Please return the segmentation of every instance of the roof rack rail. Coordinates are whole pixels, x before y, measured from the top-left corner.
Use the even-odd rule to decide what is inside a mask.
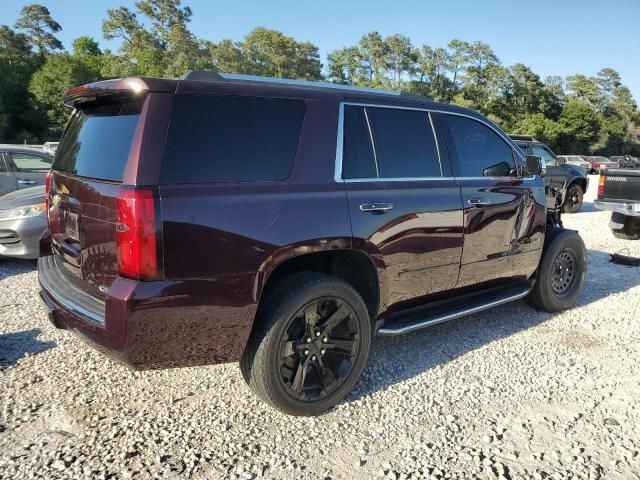
[[[337,84],[326,82],[288,79],[239,74],[233,74],[221,73],[214,71],[205,71],[191,70],[184,74],[180,79],[185,80],[205,81],[214,82],[224,82],[228,81],[232,82],[241,81],[271,84],[286,85],[305,87],[310,87],[366,93],[380,94],[400,97],[415,98],[421,100],[431,100],[431,98],[417,94],[397,91],[341,84]]]
[[[509,136],[512,140],[529,141],[539,141],[532,135],[514,134],[510,134]]]

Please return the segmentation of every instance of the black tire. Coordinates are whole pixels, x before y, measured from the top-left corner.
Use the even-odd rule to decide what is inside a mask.
[[[586,277],[587,267],[587,260],[586,249],[583,241],[576,231],[569,230],[562,230],[555,235],[545,247],[538,270],[534,287],[526,298],[527,302],[537,309],[552,312],[558,312],[572,307],[580,294]]]
[[[625,220],[623,229],[612,229],[612,232],[615,238],[626,240],[640,240],[640,219],[635,218],[627,216]]]
[[[261,302],[255,325],[240,363],[243,376],[255,394],[271,406],[287,414],[303,416],[315,415],[330,408],[342,400],[351,390],[365,368],[371,341],[371,322],[364,302],[356,290],[349,284],[335,277],[315,272],[303,272],[285,276],[269,288]]]
[[[583,197],[584,193],[581,186],[575,183],[571,184],[567,190],[563,207],[563,213],[575,213],[579,211],[582,206],[583,202]]]

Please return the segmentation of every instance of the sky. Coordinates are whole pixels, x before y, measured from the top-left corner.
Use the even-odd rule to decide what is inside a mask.
[[[375,30],[384,35],[399,33],[409,36],[414,45],[445,46],[453,38],[469,41],[479,40],[489,44],[504,64],[525,63],[544,79],[550,75],[568,76],[577,73],[594,75],[603,67],[611,67],[621,73],[623,83],[630,88],[636,100],[640,103],[640,0],[619,0],[606,2],[602,0],[438,0],[379,1],[375,0],[235,0],[231,1],[199,0],[183,0],[193,11],[190,29],[198,37],[218,41],[224,38],[239,40],[256,26],[278,29],[300,41],[310,41],[319,47],[322,61],[326,65],[326,54],[337,48],[356,44],[363,34]],[[63,29],[57,36],[68,49],[72,40],[81,35],[93,36],[102,46],[117,50],[118,42],[107,42],[102,38],[101,25],[108,9],[124,6],[134,9],[135,0],[0,0],[0,24],[13,25],[24,5],[34,2],[45,4]]]

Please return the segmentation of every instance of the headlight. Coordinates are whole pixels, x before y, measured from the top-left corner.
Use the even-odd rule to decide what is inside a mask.
[[[0,210],[0,220],[14,220],[24,218],[37,216],[45,212],[46,208],[45,203],[30,205],[13,209],[7,210]]]

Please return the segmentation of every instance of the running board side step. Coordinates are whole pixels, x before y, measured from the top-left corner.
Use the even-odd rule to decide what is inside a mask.
[[[504,304],[524,298],[530,292],[533,287],[532,285],[527,285],[520,289],[507,292],[497,296],[493,296],[488,301],[486,296],[479,295],[475,295],[461,306],[459,301],[457,307],[449,308],[448,311],[443,311],[443,305],[439,305],[439,308],[432,309],[426,308],[420,312],[416,312],[391,322],[390,319],[383,321],[383,325],[377,332],[378,335],[387,336],[401,335],[425,328],[433,325],[479,312]]]

